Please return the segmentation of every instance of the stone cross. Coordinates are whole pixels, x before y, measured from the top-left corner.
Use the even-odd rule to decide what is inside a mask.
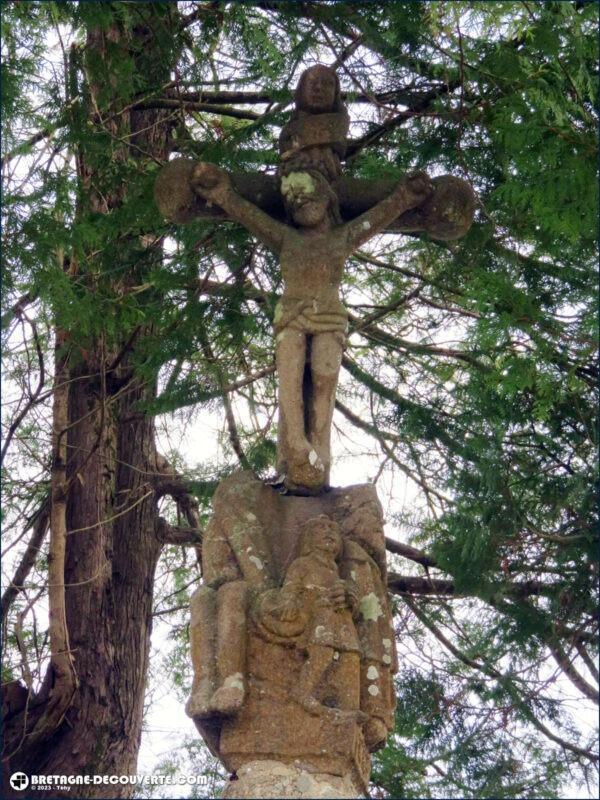
[[[295,111],[280,135],[281,163],[275,181],[280,194],[279,209],[272,195],[272,180],[265,176],[232,176],[213,164],[181,160],[170,163],[156,181],[156,202],[168,218],[182,222],[216,208],[245,227],[280,258],[284,289],[273,318],[276,337],[275,355],[279,387],[279,411],[277,468],[287,491],[315,495],[328,488],[331,457],[330,436],[337,383],[347,331],[347,314],[339,295],[345,262],[351,254],[377,234],[395,225],[408,230],[427,230],[434,238],[449,239],[464,234],[472,219],[475,198],[467,183],[447,176],[433,181],[424,173],[414,174],[395,184],[343,184],[341,162],[345,151],[349,117],[341,101],[338,77],[332,69],[319,65],[304,72],[295,94]],[[344,208],[343,197],[349,198]]]
[[[169,219],[181,223],[202,215],[238,221],[278,256],[285,286],[274,316],[276,362],[279,386],[278,465],[285,491],[261,482],[250,472],[237,472],[222,480],[213,496],[213,514],[202,540],[203,583],[192,596],[190,634],[194,681],[186,709],[208,746],[232,774],[223,797],[355,798],[368,792],[370,753],[383,746],[394,725],[396,654],[393,621],[387,595],[386,553],[382,511],[374,485],[329,488],[330,434],[337,382],[347,331],[347,314],[339,295],[345,262],[356,249],[382,230],[425,231],[442,241],[460,237],[470,228],[475,197],[468,184],[450,176],[431,179],[421,172],[398,182],[352,180],[341,175],[350,118],[341,101],[338,77],[332,69],[318,65],[303,73],[295,94],[295,110],[280,135],[280,164],[276,175],[230,174],[212,164],[179,159],[166,166],[157,178],[155,194],[160,211]]]

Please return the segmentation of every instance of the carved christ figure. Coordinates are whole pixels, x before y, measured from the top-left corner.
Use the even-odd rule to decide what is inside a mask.
[[[204,199],[222,208],[230,217],[244,226],[279,257],[284,284],[283,295],[277,307],[274,322],[276,334],[276,363],[279,385],[279,411],[278,469],[287,488],[292,491],[316,493],[328,485],[330,462],[330,434],[336,389],[347,328],[347,315],[339,294],[345,262],[350,255],[405,211],[423,203],[432,193],[432,183],[425,173],[418,173],[398,184],[391,194],[351,222],[341,224],[335,194],[321,174],[315,171],[292,172],[282,178],[281,189],[290,224],[281,223],[238,194],[233,187],[228,173],[213,164],[201,162],[195,166],[192,177],[193,188]]]
[[[299,539],[299,555],[288,568],[281,592],[281,616],[284,621],[304,616],[307,620],[299,645],[306,653],[306,658],[301,668],[297,684],[292,691],[292,696],[311,715],[328,715],[334,718],[352,718],[356,721],[366,722],[368,717],[357,709],[344,712],[324,706],[316,697],[315,693],[329,667],[335,661],[335,651],[353,651],[358,653],[360,649],[358,638],[352,617],[352,610],[357,614],[358,602],[357,591],[351,580],[344,581],[339,577],[338,562],[343,553],[343,540],[338,524],[324,514],[307,521],[304,525]]]

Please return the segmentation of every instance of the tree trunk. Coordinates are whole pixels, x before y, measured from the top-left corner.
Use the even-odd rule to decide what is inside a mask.
[[[49,666],[41,691],[30,697],[26,708],[7,722],[5,733],[5,782],[14,771],[46,775],[122,775],[135,773],[140,742],[151,633],[154,572],[161,548],[157,510],[157,459],[152,418],[139,409],[156,393],[153,383],[134,374],[130,330],[107,346],[104,334],[98,335],[89,351],[78,346],[77,331],[66,331],[68,371],[68,410],[66,484],[66,548],[64,572],[64,610],[78,688],[58,727],[37,738],[28,735],[44,716],[57,678],[57,669]],[[169,64],[154,35],[174,24],[173,8],[168,3],[113,4],[114,21],[107,27],[88,30],[85,58],[89,102],[88,119],[111,135],[113,163],[135,158],[141,168],[148,159],[167,160],[172,126],[167,120],[168,112],[151,110],[121,113],[114,122],[100,98],[106,94],[106,76],[94,78],[95,65],[122,67],[120,57],[129,59],[152,88],[169,80]],[[81,213],[106,213],[120,206],[126,191],[112,182],[85,147],[76,155],[82,192]],[[161,256],[158,245],[138,240],[128,239],[142,254],[130,280],[137,280]],[[76,786],[77,797],[129,797],[135,787],[119,785]],[[72,258],[69,271],[94,291],[93,255],[77,269]],[[152,331],[147,326],[134,337],[137,344]],[[127,105],[127,98],[116,96],[111,108]],[[117,71],[108,78],[110,86],[118,87]],[[64,792],[52,791],[46,797],[64,797]],[[5,785],[5,796],[18,796]],[[129,248],[125,237],[123,253]]]

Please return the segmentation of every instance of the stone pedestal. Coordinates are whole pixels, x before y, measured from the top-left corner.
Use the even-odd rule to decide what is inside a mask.
[[[385,546],[381,510],[373,485],[330,490],[316,497],[290,496],[258,481],[251,473],[235,473],[220,484],[213,501],[214,514],[203,541],[204,584],[193,598],[191,634],[195,681],[188,711],[210,748],[232,775],[225,797],[356,797],[367,792],[371,752],[381,746],[393,724],[394,696],[391,677],[396,667],[394,639],[385,586]]]
[[[363,790],[347,776],[340,777],[327,773],[318,773],[310,772],[294,764],[271,760],[246,762],[237,774],[236,778],[228,782],[222,796],[230,800],[242,798],[355,798],[362,795]]]

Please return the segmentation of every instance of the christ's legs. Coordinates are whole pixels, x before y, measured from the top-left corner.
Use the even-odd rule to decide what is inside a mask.
[[[311,644],[307,648],[307,659],[303,665],[296,685],[293,690],[294,699],[310,713],[315,714],[325,713],[327,709],[317,700],[314,693],[324,674],[332,662],[334,651],[333,647]]]
[[[308,437],[320,458],[325,468],[325,484],[329,482],[331,426],[335,401],[335,397],[342,357],[344,337],[341,331],[315,334],[312,341],[312,359],[311,366],[312,388],[312,396],[309,407],[309,426]]]
[[[294,461],[294,453],[308,453],[309,446],[306,438],[304,420],[304,406],[302,392],[307,347],[306,334],[288,327],[277,333],[276,362],[279,386],[278,464],[278,471],[287,475],[290,461]]]
[[[276,360],[279,382],[279,426],[277,466],[279,473],[284,475],[284,483],[289,490],[305,493],[319,492],[324,484],[324,466],[316,450],[307,437],[307,421],[306,416],[312,395],[311,374],[307,367],[307,362],[310,358],[306,334],[291,327],[286,327],[277,335]]]

